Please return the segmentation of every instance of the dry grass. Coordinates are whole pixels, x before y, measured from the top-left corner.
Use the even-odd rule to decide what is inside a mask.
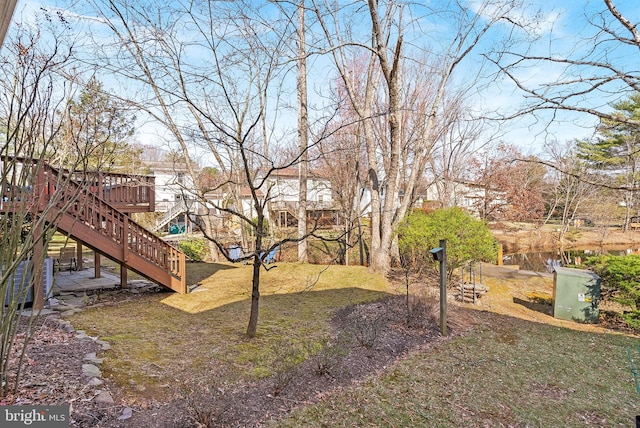
[[[286,420],[271,425],[281,427],[336,427],[481,426],[581,427],[588,426],[633,426],[635,415],[640,413],[639,399],[634,389],[625,355],[625,347],[634,345],[638,339],[618,335],[584,332],[484,312],[477,314],[481,323],[464,335],[413,354],[380,376],[371,378],[361,386],[351,388],[329,398],[320,404],[301,409]]]
[[[153,295],[115,305],[88,309],[72,317],[71,321],[77,327],[99,336],[111,343],[113,349],[106,354],[105,372],[122,386],[132,385],[137,397],[166,398],[171,394],[175,385],[203,375],[217,378],[217,382],[234,382],[240,379],[255,379],[271,375],[275,356],[268,345],[285,337],[291,343],[305,343],[319,340],[327,334],[329,318],[334,311],[349,304],[379,299],[390,292],[388,284],[381,276],[367,273],[365,268],[333,266],[328,269],[312,265],[279,263],[277,268],[263,273],[261,289],[262,293],[258,334],[254,340],[246,340],[243,334],[248,321],[251,274],[251,266],[223,265],[226,269],[216,268],[214,274],[200,282],[201,286],[188,295],[166,294]]]
[[[636,393],[625,350],[637,346],[639,338],[610,332],[599,326],[582,324],[551,318],[547,298],[552,292],[553,284],[551,276],[528,275],[504,271],[501,276],[484,276],[483,281],[491,290],[474,306],[470,304],[453,304],[449,306],[448,315],[452,330],[463,333],[439,344],[413,353],[380,376],[372,377],[362,385],[350,388],[316,405],[300,409],[289,418],[271,425],[279,427],[350,427],[354,426],[397,427],[422,426],[524,426],[538,427],[634,426],[635,416],[640,414],[640,399]]]
[[[635,414],[640,414],[640,401],[633,384],[625,350],[638,344],[638,338],[612,333],[599,326],[578,324],[550,317],[547,298],[552,293],[552,277],[505,271],[499,276],[486,271],[483,281],[491,290],[475,305],[450,303],[448,317],[453,336],[413,352],[394,365],[362,382],[325,397],[319,404],[301,407],[286,420],[271,423],[275,426],[291,427],[412,426],[633,426]],[[283,263],[263,276],[259,333],[253,341],[242,336],[248,319],[251,266],[220,265],[208,278],[205,271],[198,272],[200,286],[190,295],[160,294],[116,305],[90,309],[73,317],[72,323],[110,342],[114,348],[106,354],[105,372],[129,391],[123,402],[133,404],[145,398],[168,399],[178,387],[194,378],[224,390],[244,381],[273,376],[279,354],[272,344],[285,342],[294,349],[323,343],[330,329],[328,320],[337,309],[353,303],[376,300],[393,291],[384,279],[358,267],[332,267],[323,272],[323,267]],[[435,323],[437,302],[431,288],[412,285],[411,289],[421,301],[433,302],[426,309]]]

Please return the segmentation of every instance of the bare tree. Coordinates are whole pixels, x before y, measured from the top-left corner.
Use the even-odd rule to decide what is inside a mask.
[[[254,2],[190,2],[180,5],[174,4],[158,9],[137,6],[127,1],[93,1],[94,11],[109,28],[113,37],[111,44],[104,43],[100,67],[114,73],[140,91],[126,101],[145,111],[166,129],[178,144],[192,179],[184,188],[184,193],[197,201],[201,210],[189,210],[188,214],[221,256],[229,260],[251,261],[253,265],[251,312],[246,334],[250,338],[256,334],[260,293],[260,273],[270,252],[287,242],[296,243],[307,238],[314,228],[300,236],[275,240],[268,234],[268,205],[273,198],[273,172],[296,166],[306,157],[307,149],[302,148],[292,157],[279,156],[283,144],[279,137],[292,144],[291,129],[275,123],[288,104],[286,84],[292,64],[287,58],[299,58],[296,48],[287,43],[297,31],[289,16],[280,16],[269,2],[259,5]],[[216,217],[233,219],[242,235],[240,246],[245,252],[238,258],[233,258],[229,250],[229,236],[214,229],[208,221]],[[204,158],[216,172],[214,180],[199,180],[198,166],[194,160]],[[262,15],[261,7],[269,10]]]
[[[487,1],[472,10],[457,2],[446,4],[447,9],[415,8],[400,2],[369,0],[365,16],[359,4],[338,6],[333,2],[314,1],[314,8],[319,22],[323,29],[329,50],[357,118],[361,122],[367,155],[367,164],[371,197],[371,269],[382,272],[388,270],[391,262],[395,225],[404,217],[414,197],[415,188],[433,148],[440,135],[439,122],[444,106],[445,95],[460,64],[475,50],[498,22],[514,22],[509,14],[517,5],[513,2],[496,3]],[[428,99],[420,111],[408,111],[403,107],[410,104],[407,93],[402,93],[407,81],[405,77],[409,61],[418,63],[432,88],[428,93]],[[430,55],[425,55],[423,50],[405,43],[405,34],[423,34],[418,16],[437,19],[450,25],[451,38],[442,35],[432,47]],[[415,144],[408,145],[405,115],[414,115],[414,121],[421,124],[419,134],[414,136]],[[349,66],[358,55],[367,55],[365,66],[356,70]],[[400,174],[406,174],[406,180],[402,186],[403,194],[400,198]],[[412,146],[412,156],[403,156],[403,149]],[[402,159],[410,159],[410,163],[402,166]],[[472,77],[467,79],[471,86],[476,79]],[[361,31],[365,21],[367,31]],[[425,56],[429,62],[420,62]]]
[[[298,218],[298,237],[303,238],[307,232],[307,204],[308,160],[308,138],[309,134],[307,84],[307,65],[306,26],[305,19],[306,9],[304,0],[299,0],[298,13],[299,20],[297,29],[298,41],[297,78],[298,110],[298,133],[300,160],[299,165],[299,195]],[[299,239],[298,244],[298,261],[307,262],[308,258],[308,248],[306,239]]]
[[[601,6],[596,6],[592,3],[586,4],[582,16],[570,16],[566,18],[573,24],[579,19],[585,24],[575,38],[570,38],[571,46],[567,46],[565,37],[554,31],[548,33],[549,40],[543,43],[537,38],[536,44],[525,48],[520,45],[518,50],[512,49],[498,50],[492,60],[502,73],[525,95],[527,102],[521,108],[504,115],[505,119],[519,118],[525,115],[533,115],[539,121],[549,123],[555,120],[576,120],[584,126],[585,117],[617,121],[621,119],[611,114],[610,104],[640,90],[640,78],[635,63],[628,59],[636,56],[640,47],[640,32],[636,24],[625,16],[634,14],[637,10],[631,3],[625,4],[626,12],[618,9],[612,0],[602,0]],[[551,79],[528,79],[532,70],[544,70],[543,74]],[[626,123],[639,126],[637,118],[627,117]],[[579,113],[573,118],[572,113]]]
[[[589,169],[587,163],[578,157],[575,141],[564,144],[552,143],[547,145],[545,151],[548,157],[548,162],[555,167],[549,169],[547,179],[548,186],[546,198],[548,207],[545,223],[553,217],[560,219],[561,223],[558,234],[558,246],[564,256],[565,238],[572,224],[574,224],[582,210],[583,205],[587,204],[592,197],[598,193],[598,187],[583,180],[581,178],[589,175]]]
[[[0,311],[0,377],[2,381],[0,393],[4,395],[18,387],[28,344],[36,328],[39,311],[33,310],[25,325],[20,322],[21,314],[31,296],[35,310],[48,297],[43,283],[45,259],[49,243],[63,214],[78,204],[78,194],[87,190],[88,182],[86,176],[87,153],[102,149],[94,144],[76,147],[84,156],[70,155],[68,151],[62,149],[63,135],[78,141],[87,132],[88,122],[68,126],[67,114],[73,107],[73,98],[76,87],[73,80],[67,80],[70,70],[72,48],[63,35],[69,25],[61,14],[54,18],[44,9],[41,17],[46,25],[39,24],[35,26],[21,25],[15,36],[6,41],[0,61],[0,242],[0,291],[3,301]],[[18,361],[17,365],[11,364],[12,359]]]
[[[476,152],[491,143],[482,134],[484,125],[482,120],[473,117],[467,113],[468,108],[459,97],[447,103],[448,105],[444,110],[444,117],[442,121],[444,130],[435,147],[433,155],[428,161],[434,186],[437,191],[437,200],[442,207],[447,208],[460,205],[459,196],[456,190],[460,184],[472,181],[473,171],[470,167],[473,163],[473,157]]]

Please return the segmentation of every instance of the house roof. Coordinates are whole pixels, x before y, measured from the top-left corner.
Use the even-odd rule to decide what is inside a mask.
[[[184,173],[188,172],[187,164],[183,162],[161,161],[146,161],[142,163],[152,172],[155,173],[167,173],[171,174],[178,173]]]

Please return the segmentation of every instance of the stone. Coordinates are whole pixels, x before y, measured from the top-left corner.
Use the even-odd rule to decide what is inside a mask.
[[[83,364],[82,367],[82,372],[84,376],[89,377],[101,377],[101,370],[96,366],[92,364]]]
[[[101,340],[97,340],[96,343],[98,343],[101,347],[102,350],[109,350],[111,349],[111,345],[107,342]]]
[[[125,420],[131,418],[132,416],[133,411],[132,410],[130,407],[125,407],[123,410],[122,414],[116,419],[121,420]]]
[[[104,382],[100,379],[96,377],[92,377],[87,384],[90,386],[99,386],[103,384]]]
[[[76,330],[76,338],[82,340],[92,341],[96,341],[98,337],[96,335],[95,337],[87,335],[86,332],[78,330],[77,332]]]
[[[102,358],[97,357],[95,352],[93,352],[85,355],[84,360],[89,362],[90,363],[95,365],[99,365],[103,363],[104,359]]]
[[[94,401],[97,403],[106,404],[114,404],[114,402],[113,398],[109,392],[105,391],[101,391],[94,397]]]

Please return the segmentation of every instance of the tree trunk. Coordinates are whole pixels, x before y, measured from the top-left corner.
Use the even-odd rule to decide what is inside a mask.
[[[255,230],[256,234],[254,242],[255,242],[255,251],[253,259],[252,293],[251,300],[251,308],[248,326],[246,331],[246,335],[249,339],[255,337],[257,330],[259,308],[260,288],[260,272],[261,274],[262,261],[260,257],[262,250],[262,238],[264,231],[263,227],[264,215],[259,206],[256,206],[258,222]]]
[[[260,284],[260,278],[261,262],[258,253],[254,254],[253,272],[252,285],[251,308],[248,326],[246,331],[246,335],[249,339],[255,337],[257,330],[258,316],[259,312]]]
[[[308,122],[307,101],[306,58],[305,21],[305,0],[301,0],[298,11],[299,15],[299,21],[298,34],[299,38],[298,49],[298,63],[297,86],[299,107],[298,126],[299,150],[300,154],[299,173],[299,196],[298,219],[298,261],[303,262],[308,262],[308,248],[305,236],[307,232],[307,199],[308,157],[307,153],[308,145]]]

